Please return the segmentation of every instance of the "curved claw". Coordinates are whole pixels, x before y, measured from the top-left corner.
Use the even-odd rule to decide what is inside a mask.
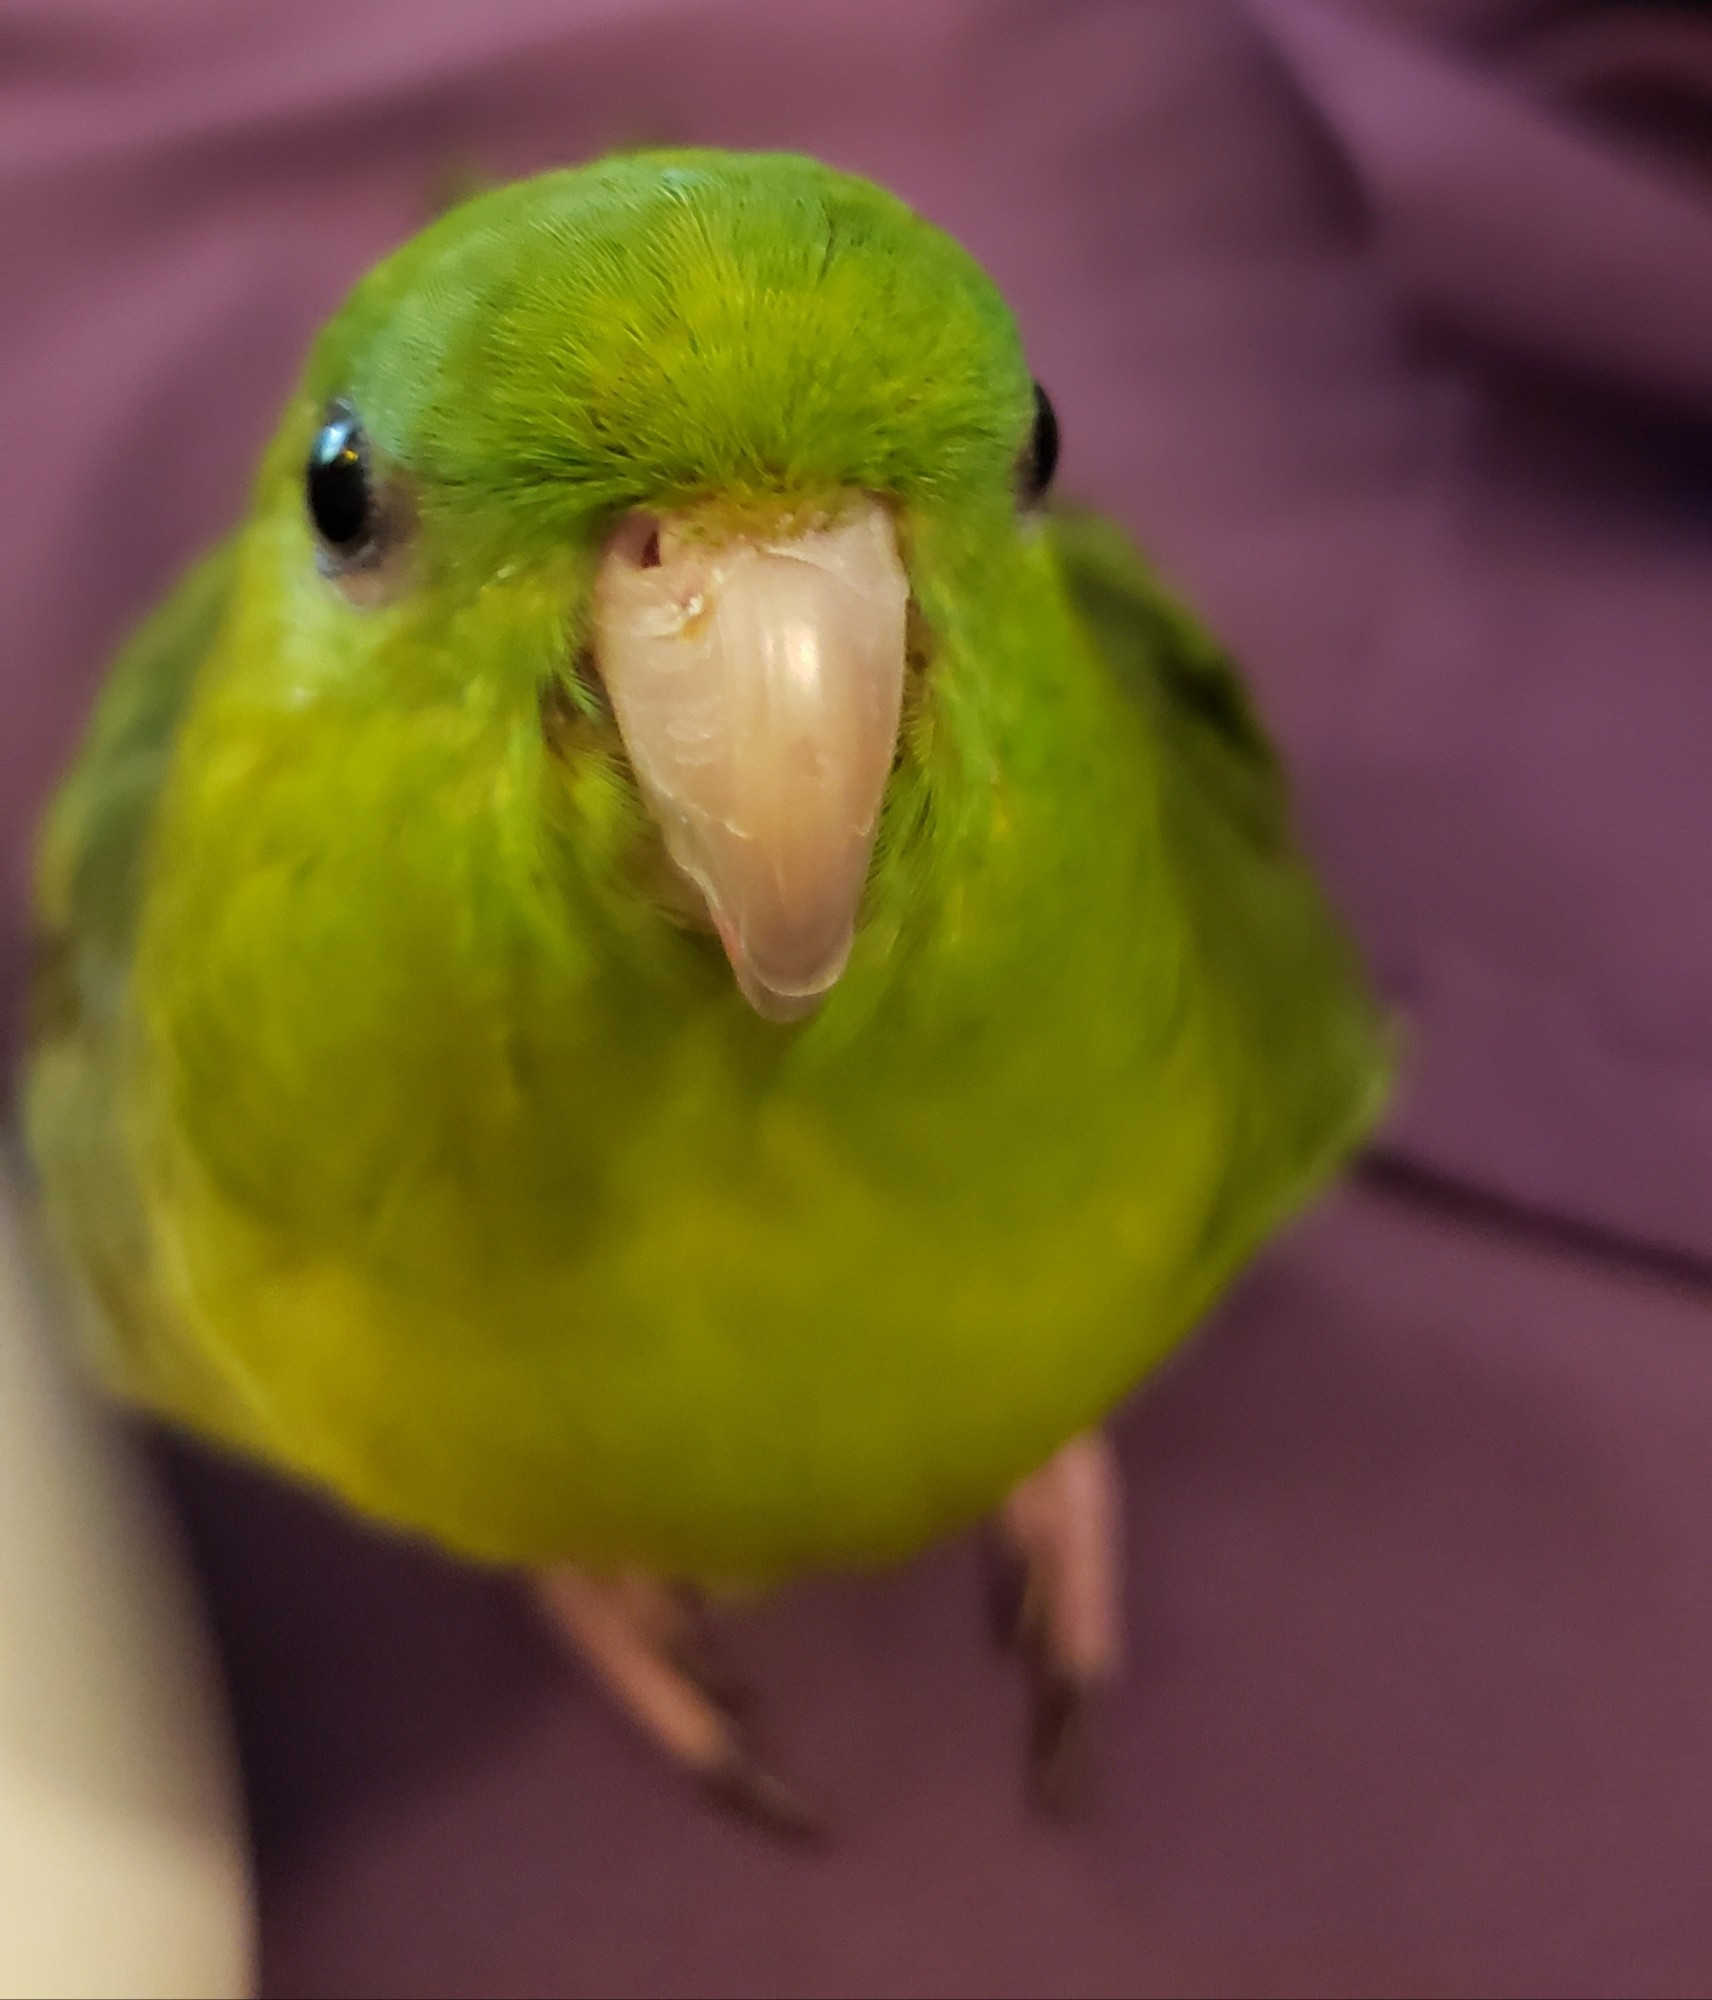
[[[716,1647],[705,1605],[696,1593],[641,1576],[597,1577],[565,1565],[543,1573],[536,1580],[537,1596],[555,1629],[642,1731],[675,1762],[695,1773],[706,1796],[751,1824],[799,1844],[816,1844],[826,1837],[823,1822],[796,1790],[761,1761],[745,1719],[754,1702],[751,1692],[727,1667]]]
[[[827,1843],[828,1833],[824,1819],[789,1782],[758,1761],[750,1749],[734,1743],[729,1759],[703,1777],[704,1791],[717,1806],[765,1832],[800,1846],[819,1847]]]
[[[1088,1683],[1039,1661],[1031,1674],[1030,1717],[1026,1756],[1027,1794],[1031,1804],[1046,1817],[1064,1824],[1086,1818],[1096,1801],[1099,1762],[1094,1690]]]
[[[1008,1496],[997,1519],[1001,1538],[989,1570],[989,1609],[999,1641],[1021,1654],[1030,1686],[1025,1782],[1031,1803],[1054,1819],[1076,1818],[1089,1810],[1097,1791],[1096,1697],[1117,1671],[1121,1649],[1120,1480],[1113,1448],[1100,1432],[1073,1438]]]

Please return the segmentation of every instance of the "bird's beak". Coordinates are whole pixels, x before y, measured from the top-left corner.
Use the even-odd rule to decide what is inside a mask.
[[[789,534],[700,540],[693,522],[634,515],[615,534],[602,557],[595,590],[595,654],[621,736],[673,863],[702,893],[741,990],[758,1012],[781,1021],[805,1016],[839,977],[848,959],[882,797],[896,748],[905,662],[908,587],[890,516],[876,501],[859,498],[827,523]]]

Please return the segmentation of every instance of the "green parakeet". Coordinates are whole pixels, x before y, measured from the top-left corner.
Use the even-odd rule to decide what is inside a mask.
[[[661,1740],[752,1805],[778,1801],[686,1645],[673,1585],[754,1586],[817,1567],[887,1563],[997,1506],[1021,1559],[1046,1737],[1116,1655],[1115,1492],[1096,1426],[1359,1139],[1382,1101],[1388,1036],[1355,959],[1292,840],[1282,776],[1236,671],[1109,525],[1044,507],[1057,427],[996,288],[958,245],[878,188],[796,156],[638,153],[487,192],[441,218],[363,279],[320,338],[259,471],[248,519],[186,577],[120,657],[39,850],[40,958],[25,1114],[48,1213],[86,1303],[90,1349],[117,1394],[475,1559],[535,1570],[557,1619]]]

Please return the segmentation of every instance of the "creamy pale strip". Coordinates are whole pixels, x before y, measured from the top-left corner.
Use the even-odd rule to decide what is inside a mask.
[[[854,499],[832,522],[788,537],[707,543],[669,519],[632,521],[612,539],[596,582],[596,656],[623,740],[674,864],[702,891],[743,992],[761,1013],[786,1020],[807,1013],[844,971],[898,729],[904,670],[908,586],[889,513],[875,501]]]

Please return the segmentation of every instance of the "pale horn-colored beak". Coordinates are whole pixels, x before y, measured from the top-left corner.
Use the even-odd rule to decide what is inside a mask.
[[[743,994],[767,1018],[789,1020],[808,1014],[845,969],[898,730],[905,661],[908,586],[889,513],[863,497],[826,523],[794,534],[707,542],[670,517],[634,516],[611,538],[595,587],[595,655],[625,747],[673,863],[701,891]]]

